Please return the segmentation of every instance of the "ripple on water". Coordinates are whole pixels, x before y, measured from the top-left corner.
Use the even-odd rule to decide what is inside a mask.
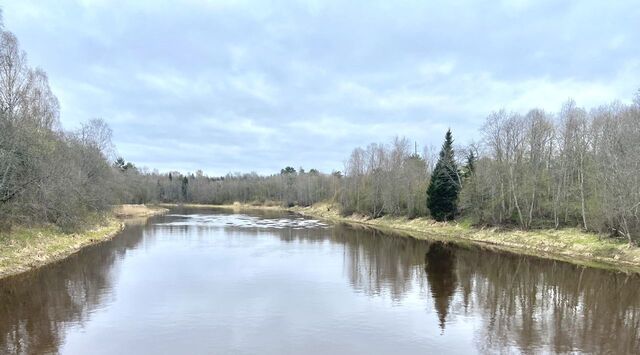
[[[298,229],[328,228],[328,225],[317,220],[302,218],[283,218],[273,219],[250,216],[242,214],[234,214],[226,215],[222,214],[216,215],[188,214],[190,215],[178,214],[169,214],[167,217],[179,218],[179,220],[162,223],[157,223],[157,225],[172,226],[195,226],[218,227],[262,228],[277,229],[289,228]]]

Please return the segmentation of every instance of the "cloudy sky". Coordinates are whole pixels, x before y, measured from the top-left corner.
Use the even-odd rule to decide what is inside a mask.
[[[91,117],[101,117],[111,125],[119,154],[140,166],[168,170],[194,171],[198,169],[217,175],[232,171],[276,172],[286,165],[324,170],[342,169],[344,159],[354,147],[389,140],[395,135],[406,136],[420,145],[439,145],[448,126],[461,144],[478,138],[478,130],[487,114],[500,108],[523,112],[534,106],[555,112],[568,97],[589,108],[615,100],[629,102],[640,85],[640,7],[636,1],[472,1],[222,1],[188,0],[180,1],[16,0],[0,1],[6,28],[16,33],[32,64],[44,68],[61,103],[61,122],[69,130]]]

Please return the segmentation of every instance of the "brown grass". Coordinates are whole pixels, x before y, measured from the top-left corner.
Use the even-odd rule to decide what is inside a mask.
[[[594,267],[614,269],[627,272],[640,272],[640,247],[631,247],[624,241],[616,240],[592,233],[587,233],[574,228],[557,229],[545,229],[524,231],[520,230],[499,230],[494,228],[482,229],[455,222],[437,222],[428,218],[408,219],[404,217],[393,217],[387,216],[375,219],[357,215],[345,217],[341,217],[339,206],[326,203],[323,203],[308,207],[294,207],[289,210],[305,215],[337,222],[357,223],[383,229],[400,231],[419,239],[446,239],[458,242],[468,242],[490,247],[496,249],[564,261]]]
[[[113,212],[116,216],[121,218],[138,217],[147,217],[165,213],[169,210],[158,206],[149,206],[142,204],[124,204],[113,207]]]
[[[110,218],[100,223],[95,225],[80,232],[72,233],[65,233],[55,226],[27,227],[15,227],[9,232],[0,232],[0,278],[24,272],[29,270],[64,258],[76,252],[86,246],[109,239],[117,234],[124,226],[120,221],[114,218]]]
[[[16,226],[9,231],[0,232],[0,278],[24,272],[29,270],[64,258],[76,252],[86,246],[110,239],[118,233],[124,226],[121,220],[126,218],[127,223],[145,221],[147,217],[167,212],[168,209],[154,206],[136,205],[120,205],[113,208],[113,217],[105,219],[96,218],[92,225],[78,232],[72,233],[67,233],[52,225],[47,225],[34,227]]]

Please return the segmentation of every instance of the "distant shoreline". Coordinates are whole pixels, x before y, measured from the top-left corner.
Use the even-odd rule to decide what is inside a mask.
[[[607,269],[629,273],[640,273],[640,247],[629,247],[628,243],[585,232],[575,228],[520,230],[502,230],[498,228],[478,228],[467,226],[454,222],[437,222],[429,218],[383,217],[374,219],[355,215],[344,217],[339,214],[339,206],[327,203],[321,203],[306,207],[285,207],[273,205],[267,206],[235,203],[224,205],[186,204],[159,204],[163,207],[212,208],[232,209],[237,211],[248,210],[266,210],[287,211],[336,223],[356,224],[407,235],[416,239],[439,240],[457,243],[469,243],[487,248],[566,262],[582,266]]]

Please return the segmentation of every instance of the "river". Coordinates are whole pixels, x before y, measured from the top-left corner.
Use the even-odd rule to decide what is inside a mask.
[[[35,354],[325,354],[512,353],[584,352],[595,353],[640,353],[640,281],[639,276],[581,267],[554,261],[483,249],[478,247],[426,241],[350,225],[333,225],[287,213],[265,211],[234,213],[229,211],[176,209],[165,215],[130,224],[115,239],[84,249],[65,260],[31,272],[0,281],[0,353]]]

